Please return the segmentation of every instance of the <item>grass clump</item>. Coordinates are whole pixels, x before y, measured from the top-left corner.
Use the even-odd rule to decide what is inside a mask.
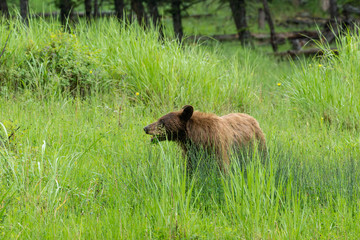
[[[240,109],[248,108],[261,92],[261,87],[256,86],[257,66],[251,64],[260,60],[257,55],[245,50],[239,50],[239,54],[228,59],[212,51],[196,47],[184,45],[180,48],[178,42],[167,39],[160,41],[158,33],[152,30],[146,31],[136,25],[130,25],[124,28],[115,19],[102,19],[90,26],[80,23],[72,33],[63,32],[60,27],[50,21],[49,24],[36,19],[30,19],[30,27],[25,29],[21,22],[14,22],[13,31],[6,51],[3,57],[4,64],[0,68],[0,74],[2,78],[2,92],[15,91],[23,89],[33,91],[42,96],[49,96],[67,94],[84,96],[94,92],[101,91],[105,92],[120,91],[131,98],[136,102],[147,104],[151,103],[158,106],[166,102],[171,109],[192,102],[201,106],[204,101],[213,103],[213,110],[217,105],[230,106]],[[3,25],[2,32],[7,33],[7,29]],[[5,42],[5,34],[3,34],[2,42]],[[229,65],[224,69],[223,64]]]
[[[49,92],[68,92],[74,94],[79,93],[84,96],[96,88],[101,84],[100,89],[105,88],[107,73],[102,66],[99,56],[100,50],[91,49],[86,45],[80,43],[76,35],[60,31],[58,31],[47,36],[48,40],[42,46],[37,45],[36,48],[31,40],[25,53],[26,57],[26,64],[32,71],[33,74],[38,76],[39,81],[35,81],[35,86],[33,86],[34,80],[23,81],[23,85],[38,89],[48,89]],[[44,69],[44,72],[36,72],[37,69]]]
[[[10,38],[8,46],[2,59],[3,63],[0,70],[0,75],[3,80],[2,83],[3,87],[12,91],[20,91],[25,89],[33,91],[43,96],[68,94],[85,96],[96,90],[103,90],[108,88],[107,81],[109,77],[107,72],[102,63],[99,54],[101,50],[90,47],[87,44],[81,43],[76,35],[67,32],[63,32],[60,27],[43,23],[42,20],[37,20],[31,19],[29,27],[23,26],[21,22],[15,22],[10,27]],[[4,23],[2,32],[8,32]]]
[[[290,87],[290,92],[289,94],[294,106],[301,113],[315,117],[317,121],[326,124],[331,124],[340,128],[349,129],[359,129],[360,111],[359,107],[360,97],[357,90],[360,86],[359,76],[360,62],[360,38],[358,34],[355,30],[353,33],[349,33],[338,38],[336,44],[338,50],[335,54],[328,45],[321,45],[325,54],[322,58],[318,59],[311,63],[304,62],[301,67],[295,69],[294,73],[289,81]]]

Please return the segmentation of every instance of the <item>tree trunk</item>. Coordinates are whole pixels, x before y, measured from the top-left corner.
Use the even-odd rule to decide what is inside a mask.
[[[69,30],[69,27],[68,22],[72,21],[71,20],[72,4],[71,0],[61,0],[60,3],[60,15],[61,23],[65,28],[65,30]]]
[[[20,14],[24,23],[27,25],[29,24],[28,19],[28,0],[20,0]]]
[[[299,7],[300,5],[300,0],[292,0],[292,2],[295,7]]]
[[[163,28],[160,15],[158,9],[157,1],[155,0],[148,0],[148,9],[152,20],[153,26],[157,28],[159,31],[160,37],[163,38]]]
[[[156,0],[148,0],[148,10],[150,14],[153,25],[156,26],[161,22],[160,13],[159,15],[158,6]]]
[[[117,19],[120,21],[124,20],[123,19],[124,7],[125,7],[124,2],[124,0],[114,0],[115,10]]]
[[[1,15],[4,15],[6,19],[7,18],[9,17],[9,12],[7,2],[6,0],[0,0],[0,11]]]
[[[145,10],[143,5],[142,0],[131,0],[131,7],[133,12],[135,12],[137,19],[138,22],[140,26],[146,27],[148,25]]]
[[[85,10],[85,14],[87,22],[90,22],[91,18],[91,12],[92,8],[91,4],[91,0],[84,0]]]
[[[173,22],[174,31],[175,35],[179,42],[181,42],[183,37],[182,19],[181,14],[181,0],[172,0],[171,5],[171,10]]]
[[[99,5],[98,0],[94,0],[94,10],[93,15],[94,19],[98,18],[99,16]]]
[[[232,12],[233,17],[239,37],[239,39],[242,45],[246,45],[251,44],[251,37],[250,32],[247,25],[246,16],[246,7],[245,0],[229,0],[229,4]]]
[[[337,23],[337,1],[335,0],[330,0],[329,3],[329,8],[330,18],[328,22],[325,26],[323,33],[325,39],[328,43],[332,42],[339,33],[339,27]]]
[[[267,20],[269,25],[270,31],[270,39],[272,47],[274,52],[277,52],[277,47],[278,49],[276,42],[276,38],[275,34],[274,25],[271,16],[270,11],[267,0],[262,0],[266,17]]]
[[[320,1],[321,9],[324,11],[328,11],[329,9],[330,1],[328,0],[322,0]]]
[[[265,12],[263,8],[259,8],[258,11],[258,28],[260,29],[264,29],[265,25],[265,23],[266,17]]]
[[[335,0],[330,0],[329,10],[330,14],[330,19],[333,21],[335,21],[337,17],[337,1]]]

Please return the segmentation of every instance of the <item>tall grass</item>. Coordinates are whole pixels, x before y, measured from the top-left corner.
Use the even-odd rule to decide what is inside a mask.
[[[313,91],[324,91],[331,87],[318,81],[309,93],[306,87],[327,74],[319,74],[330,67],[337,70],[343,69],[342,54],[335,60],[332,55],[321,62],[309,61],[288,71],[288,65],[261,54],[241,49],[228,60],[220,51],[201,46],[180,45],[174,40],[159,41],[157,33],[151,30],[145,32],[136,26],[122,26],[114,20],[103,20],[90,26],[79,24],[71,33],[64,33],[56,23],[31,20],[29,29],[16,22],[9,25],[13,30],[6,53],[1,60],[0,126],[0,238],[9,239],[145,239],[302,239],[315,238],[356,239],[359,229],[359,133],[355,127],[350,130],[330,124],[317,113],[339,100],[328,103],[327,98],[315,99]],[[255,154],[241,165],[233,158],[231,171],[225,177],[214,167],[203,165],[192,174],[186,173],[186,163],[178,146],[168,142],[152,145],[141,129],[156,118],[184,104],[193,104],[196,109],[220,113],[242,111],[255,115],[266,135],[269,153],[265,163]],[[339,108],[337,118],[340,122],[350,116],[355,121],[356,117]],[[4,43],[8,27],[1,25],[0,41]],[[341,92],[346,90],[340,87],[331,89],[337,99],[342,97]],[[69,86],[75,78],[82,88],[73,90]],[[348,61],[353,75],[357,75],[356,64]],[[329,75],[341,76],[340,72],[327,70]],[[346,44],[355,41],[358,37],[348,37]],[[360,94],[352,91],[354,101]],[[59,58],[51,58],[53,52]],[[77,60],[85,65],[77,66]]]
[[[114,19],[105,19],[90,26],[80,23],[73,28],[72,33],[63,32],[54,20],[46,22],[32,18],[28,28],[17,22],[7,25],[3,24],[1,30],[2,42],[4,42],[8,32],[12,31],[10,41],[2,61],[4,62],[0,73],[5,84],[10,91],[21,89],[32,89],[42,96],[62,95],[62,93],[82,94],[96,90],[108,92],[117,89],[130,96],[134,96],[138,91],[140,101],[147,104],[151,102],[158,106],[166,102],[172,107],[185,104],[191,101],[199,105],[204,101],[214,104],[213,109],[217,105],[232,106],[241,109],[248,107],[261,90],[254,86],[253,78],[257,75],[256,70],[257,66],[249,63],[260,61],[259,57],[245,50],[238,55],[227,59],[213,52],[185,45],[180,48],[176,41],[167,40],[159,41],[159,36],[156,31],[144,31],[136,25],[122,26]],[[228,66],[224,69],[223,64]]]
[[[353,31],[341,36],[337,39],[336,44],[338,50],[335,54],[328,45],[321,45],[325,52],[325,56],[312,63],[304,62],[302,68],[297,67],[290,81],[291,89],[290,95],[295,107],[301,112],[309,114],[329,124],[334,124],[342,128],[352,129],[359,128],[359,105],[360,99],[357,90],[360,84],[358,69],[359,69],[360,51],[359,47],[360,39],[356,29]]]

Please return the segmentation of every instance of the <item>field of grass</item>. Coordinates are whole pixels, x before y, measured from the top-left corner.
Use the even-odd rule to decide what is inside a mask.
[[[360,78],[360,37],[354,34],[338,39],[339,56],[328,53],[324,58],[301,60],[293,63],[276,59],[255,50],[239,49],[230,53],[220,45],[185,45],[180,47],[176,41],[168,40],[160,41],[155,31],[145,31],[135,25],[124,27],[112,19],[103,19],[89,26],[79,23],[71,34],[61,31],[59,24],[53,21],[31,20],[28,29],[18,22],[0,25],[0,46],[4,45],[10,31],[10,39],[0,64],[0,239],[250,239],[357,239],[360,231],[360,168],[359,164]],[[234,160],[230,175],[222,176],[215,168],[200,169],[191,176],[186,173],[185,161],[178,146],[168,142],[152,145],[142,128],[169,111],[181,108],[184,104],[192,104],[196,110],[215,113],[219,115],[231,112],[246,112],[257,118],[266,136],[269,152],[266,163],[262,164],[256,155],[239,167]]]

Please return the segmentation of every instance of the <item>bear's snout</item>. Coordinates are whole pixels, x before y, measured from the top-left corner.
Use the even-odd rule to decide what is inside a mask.
[[[144,130],[147,135],[149,132],[149,126],[145,126],[147,127],[144,127]]]

